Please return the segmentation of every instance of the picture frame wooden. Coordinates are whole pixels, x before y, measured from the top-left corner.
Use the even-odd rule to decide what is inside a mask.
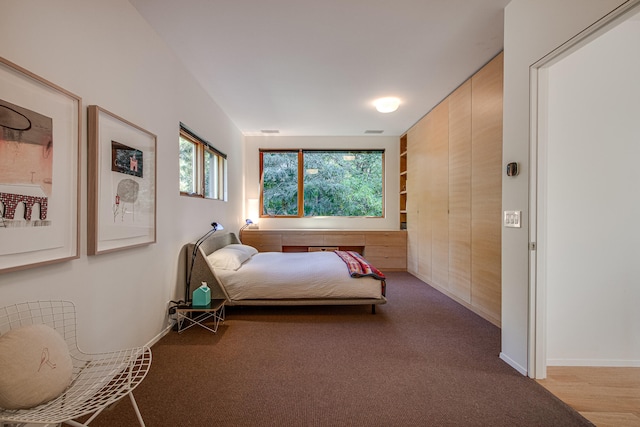
[[[96,255],[153,244],[156,240],[157,135],[96,105],[89,105],[88,110],[88,224],[87,249],[88,255]]]
[[[80,236],[80,187],[79,183],[81,151],[80,138],[82,130],[82,101],[80,97],[0,56],[0,274],[79,258]]]

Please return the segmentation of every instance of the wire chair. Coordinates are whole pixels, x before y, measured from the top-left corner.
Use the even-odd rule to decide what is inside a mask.
[[[87,426],[107,407],[128,394],[141,427],[145,425],[132,392],[144,379],[150,368],[152,357],[150,348],[146,346],[105,353],[89,354],[83,352],[77,347],[76,332],[76,315],[74,303],[67,301],[38,301],[17,304],[0,308],[0,335],[22,326],[34,324],[46,324],[60,333],[66,342],[73,362],[72,382],[62,395],[55,399],[30,409],[7,410],[0,407],[0,425],[53,424],[65,423],[74,426]],[[89,418],[82,422],[74,420],[90,414]]]

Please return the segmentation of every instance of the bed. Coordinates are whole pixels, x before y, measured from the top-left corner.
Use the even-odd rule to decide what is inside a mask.
[[[370,305],[373,314],[377,305],[386,303],[386,282],[383,274],[375,269],[364,271],[365,277],[354,277],[360,275],[349,268],[350,255],[361,258],[358,254],[341,252],[340,256],[333,252],[297,252],[293,253],[271,252],[258,253],[254,248],[242,244],[233,233],[221,234],[216,233],[205,240],[197,250],[191,275],[191,292],[205,281],[211,290],[211,299],[226,299],[229,306],[240,305]],[[193,244],[187,244],[185,249],[187,272],[192,258]]]

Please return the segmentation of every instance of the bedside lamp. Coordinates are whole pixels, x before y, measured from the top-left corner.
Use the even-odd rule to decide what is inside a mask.
[[[249,226],[253,224],[253,221],[250,219],[246,219],[245,221],[245,225],[242,226],[239,231],[239,240],[242,241],[242,231]]]
[[[187,305],[190,301],[190,284],[192,272],[194,265],[196,256],[200,245],[210,236],[218,230],[223,230],[224,228],[222,225],[215,222],[211,223],[212,228],[204,235],[197,240],[194,246],[192,253],[190,267],[188,273],[185,289],[185,302]]]

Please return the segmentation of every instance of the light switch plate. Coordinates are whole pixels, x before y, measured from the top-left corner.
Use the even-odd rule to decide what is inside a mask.
[[[521,211],[504,211],[504,226],[506,227],[517,228],[521,228]]]

